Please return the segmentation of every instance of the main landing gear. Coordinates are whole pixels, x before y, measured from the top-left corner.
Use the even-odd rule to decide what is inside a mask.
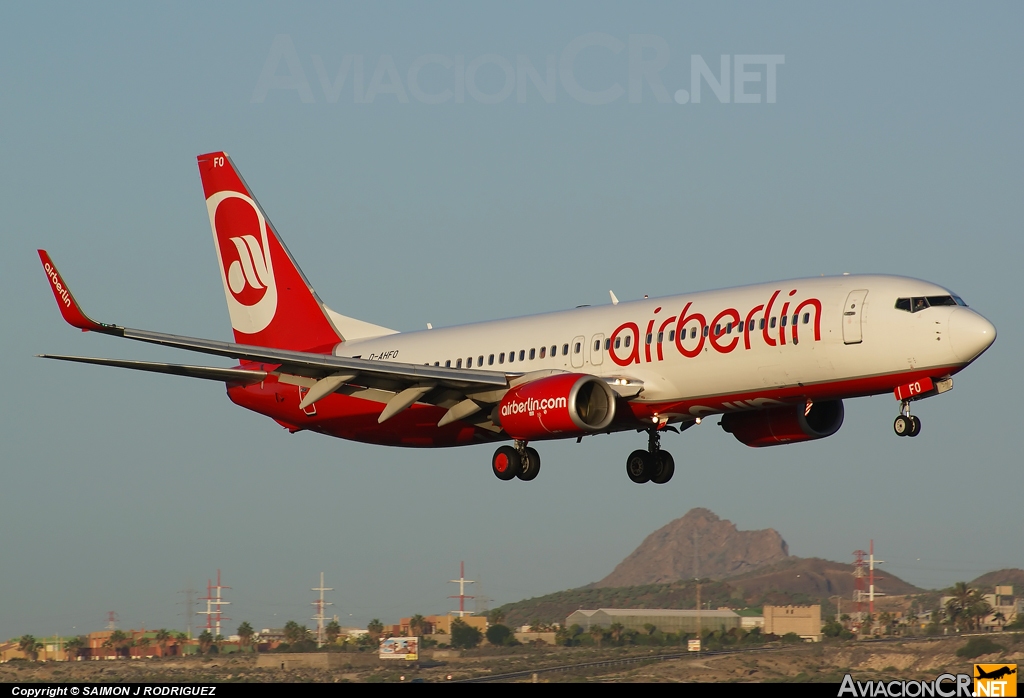
[[[513,446],[501,446],[495,452],[492,458],[492,470],[499,479],[507,481],[517,477],[521,480],[528,481],[535,479],[540,471],[540,455],[535,449],[528,447],[525,441],[516,440]]]
[[[899,436],[906,436],[915,437],[921,432],[921,422],[920,418],[910,415],[909,408],[909,401],[903,400],[900,408],[901,414],[894,420],[894,431]]]
[[[671,479],[674,473],[674,460],[669,452],[660,449],[660,435],[656,426],[648,429],[649,441],[647,450],[637,450],[631,453],[626,462],[626,472],[631,481],[638,484],[653,482],[657,484],[665,484]]]

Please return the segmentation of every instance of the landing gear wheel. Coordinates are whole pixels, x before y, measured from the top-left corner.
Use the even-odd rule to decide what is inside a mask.
[[[915,416],[908,417],[911,421],[911,430],[905,435],[912,437],[916,437],[920,433],[921,429],[921,419]]]
[[[630,454],[626,462],[626,468],[627,474],[631,481],[638,484],[642,484],[650,481],[654,473],[655,467],[654,459],[648,451],[644,450],[636,450]]]
[[[492,459],[492,469],[494,473],[500,480],[507,481],[516,477],[522,471],[522,460],[518,451],[514,448],[510,446],[501,446],[496,450]]]
[[[913,423],[910,417],[899,415],[894,422],[894,431],[899,436],[906,436],[913,430]]]
[[[526,458],[521,458],[521,469],[517,476],[521,480],[526,481],[530,481],[537,477],[541,463],[539,454],[532,446],[525,449]]]
[[[671,479],[674,473],[674,459],[668,451],[659,450],[654,458],[655,464],[654,472],[651,477],[650,481],[656,484],[665,484]]]

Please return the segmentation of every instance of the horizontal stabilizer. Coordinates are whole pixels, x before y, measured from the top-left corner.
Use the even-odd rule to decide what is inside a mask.
[[[268,374],[264,371],[256,371],[234,368],[225,368],[174,364],[129,360],[56,355],[39,355],[40,358],[46,358],[74,362],[116,367],[219,381],[230,383],[252,384],[264,380]]]

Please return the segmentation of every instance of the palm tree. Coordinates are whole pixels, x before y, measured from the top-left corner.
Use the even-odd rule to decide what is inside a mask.
[[[34,636],[29,634],[25,634],[19,640],[19,649],[29,660],[36,661],[38,658],[38,651],[43,648],[42,643],[38,642]]]
[[[594,625],[590,627],[589,633],[598,645],[600,649],[604,635],[604,629],[599,625]]]
[[[160,629],[155,633],[155,638],[159,651],[159,656],[163,657],[166,653],[168,644],[171,639],[171,634],[165,629]]]
[[[971,607],[974,601],[974,589],[970,588],[966,582],[957,582],[952,589],[952,598],[946,603],[946,611],[949,622],[961,626],[971,627]]]
[[[114,630],[104,643],[104,646],[112,648],[115,654],[115,658],[120,658],[122,651],[127,649],[129,638],[122,630]]]
[[[410,634],[417,637],[423,635],[423,629],[426,623],[425,618],[420,614],[416,614],[410,618],[409,627]]]
[[[367,627],[368,634],[373,644],[378,644],[381,637],[383,635],[384,627],[380,620],[375,618],[370,621]]]
[[[184,648],[188,643],[190,639],[187,633],[181,632],[177,632],[174,636],[175,643],[178,648],[178,652],[179,656],[184,656]]]
[[[609,631],[613,640],[617,643],[620,643],[623,634],[625,630],[625,626],[619,622],[615,622],[609,627]]]
[[[985,598],[981,590],[974,590],[971,596],[971,603],[969,609],[969,613],[972,620],[972,625],[975,630],[979,629],[985,617],[992,613],[993,608]]]
[[[143,635],[134,644],[139,647],[143,650],[142,654],[145,655],[145,650],[150,646],[151,642],[149,638]]]
[[[325,626],[325,633],[330,644],[336,643],[341,633],[341,628],[336,620],[333,620]]]
[[[285,638],[289,645],[294,645],[309,640],[309,631],[307,627],[303,625],[301,626],[294,621],[288,621],[284,628],[284,632]]]
[[[65,656],[68,661],[73,661],[77,659],[82,651],[87,645],[87,639],[83,636],[78,636],[68,641],[65,646]]]
[[[241,623],[237,630],[241,645],[246,648],[250,647],[254,633],[254,630],[248,621]]]
[[[224,643],[226,642],[226,638],[222,634],[218,634],[214,639],[214,645],[216,648],[218,654],[222,654],[223,648]]]
[[[205,630],[200,635],[198,639],[199,641],[199,649],[200,653],[204,654],[208,653],[209,649],[213,644],[213,637],[209,630]]]
[[[538,632],[543,632],[543,626],[542,621],[538,618],[534,618],[536,619],[531,620],[529,630],[531,632],[537,633]]]
[[[488,621],[490,625],[497,625],[504,624],[505,619],[506,615],[502,610],[498,609],[493,609],[488,616]]]

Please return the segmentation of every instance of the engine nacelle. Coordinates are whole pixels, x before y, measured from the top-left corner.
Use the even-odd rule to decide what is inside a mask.
[[[844,417],[844,408],[841,400],[815,402],[806,414],[805,404],[801,404],[754,411],[723,414],[721,425],[726,432],[731,433],[741,442],[752,447],[761,447],[819,439],[833,435],[841,427]]]
[[[615,394],[605,381],[592,375],[582,374],[556,374],[514,387],[507,392],[496,408],[496,416],[502,428],[515,439],[529,440],[559,436],[581,435],[601,431],[610,425],[615,415]]]

